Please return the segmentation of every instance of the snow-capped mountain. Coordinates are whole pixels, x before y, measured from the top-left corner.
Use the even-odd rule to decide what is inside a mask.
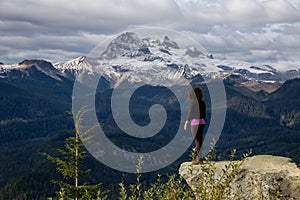
[[[62,77],[66,77],[66,74],[61,71],[57,69],[49,62],[41,60],[26,60],[14,65],[0,65],[0,78],[16,79],[17,78],[31,78],[33,74],[33,71],[41,72],[45,75],[57,80],[62,81]]]
[[[172,40],[167,35],[163,39],[155,38],[141,38],[135,33],[131,32],[127,32],[120,35],[110,42],[106,48],[95,57],[87,56],[83,56],[69,61],[52,64],[48,62],[40,60],[27,60],[15,65],[0,65],[0,78],[8,78],[17,71],[20,71],[20,77],[30,76],[29,69],[34,68],[46,75],[57,80],[62,80],[62,77],[74,80],[78,76],[86,75],[93,76],[103,76],[112,86],[119,81],[125,79],[132,82],[143,82],[155,85],[163,83],[166,84],[178,83],[179,79],[192,79],[199,75],[214,78],[238,77],[238,80],[243,81],[276,82],[282,82],[296,77],[300,77],[300,69],[293,70],[282,72],[269,65],[254,65],[250,63],[239,61],[217,59],[210,55],[193,46],[181,47],[177,42]]]
[[[2,85],[2,92],[5,91],[5,88],[12,88],[8,91],[12,93],[17,97],[20,96],[20,99],[23,99],[23,95],[32,97],[33,101],[40,98],[45,98],[47,99],[49,95],[56,99],[65,100],[69,100],[72,90],[74,82],[74,79],[70,78],[67,74],[60,70],[54,67],[50,62],[42,60],[26,60],[14,65],[0,65],[0,82]]]
[[[167,35],[162,40],[155,38],[140,38],[136,33],[128,32],[122,34],[110,42],[106,49],[95,58],[85,57],[81,57],[68,62],[56,63],[55,67],[65,73],[71,71],[78,74],[84,72],[93,73],[102,75],[111,81],[116,82],[125,77],[130,81],[143,81],[151,84],[158,84],[162,82],[168,82],[177,81],[181,78],[191,79],[198,75],[213,77],[226,77],[232,75],[238,75],[249,81],[277,81],[282,82],[289,79],[300,76],[300,69],[283,72],[277,70],[273,67],[269,65],[254,65],[250,63],[239,61],[214,59],[212,55],[208,55],[195,47],[190,46],[182,49],[176,42],[171,40]]]

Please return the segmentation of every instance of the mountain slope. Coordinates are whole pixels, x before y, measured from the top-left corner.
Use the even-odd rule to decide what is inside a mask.
[[[203,78],[223,78],[226,91],[228,106],[224,128],[221,136],[217,144],[219,158],[224,159],[234,147],[242,153],[253,147],[254,154],[271,154],[289,156],[296,162],[300,162],[300,129],[297,122],[300,110],[298,105],[300,88],[299,79],[291,80],[282,85],[278,83],[299,75],[299,70],[284,72],[278,71],[271,66],[262,65],[254,66],[248,63],[237,61],[220,61],[193,47],[182,47],[168,37],[161,39],[141,38],[133,33],[127,33],[117,37],[97,58],[85,57],[80,57],[70,61],[54,64],[41,60],[27,60],[12,66],[0,65],[0,109],[1,113],[0,126],[0,154],[1,158],[0,171],[0,188],[10,197],[15,198],[22,193],[32,194],[32,198],[44,197],[51,192],[44,187],[34,191],[29,187],[22,187],[22,183],[29,181],[34,189],[39,184],[44,184],[46,180],[42,180],[39,176],[45,173],[49,177],[55,177],[54,167],[46,164],[44,160],[38,155],[38,151],[47,152],[62,146],[65,137],[69,136],[64,130],[71,133],[74,126],[72,117],[64,112],[71,110],[73,84],[76,78],[86,84],[89,80],[102,76],[96,95],[96,108],[99,121],[105,120],[109,122],[103,128],[108,137],[117,145],[125,149],[144,151],[160,148],[169,143],[178,127],[178,104],[170,94],[159,83],[175,84],[181,78],[189,80],[193,86],[199,86],[203,88],[208,107],[210,107],[209,95]],[[143,86],[131,101],[132,118],[137,124],[144,125],[149,124],[148,106],[158,103],[164,105],[171,111],[168,123],[157,137],[146,140],[140,140],[124,134],[114,123],[110,108],[110,96],[115,85],[119,80],[125,80],[131,82],[145,81],[149,85]],[[96,164],[95,160],[86,166],[95,169],[94,178],[108,184],[122,176],[115,171]],[[177,171],[178,163],[174,163],[171,167],[163,170],[170,172]],[[177,162],[188,160],[189,149]],[[207,124],[210,119],[210,112],[208,108],[207,117]],[[90,85],[84,84],[81,89],[86,89]],[[258,87],[271,93],[259,91]],[[150,175],[147,181],[152,180]]]
[[[55,64],[54,66],[65,73],[76,73],[84,71],[91,73],[95,73],[104,76],[113,84],[122,79],[125,75],[129,81],[136,82],[142,81],[151,84],[176,83],[180,78],[191,79],[198,75],[207,76],[213,78],[218,77],[223,78],[232,75],[240,75],[244,80],[253,81],[268,81],[283,82],[289,79],[300,76],[300,69],[281,72],[269,65],[261,64],[254,65],[250,63],[239,61],[214,59],[213,57],[193,46],[181,47],[167,36],[162,40],[154,38],[140,38],[136,33],[130,32],[126,32],[113,39],[103,51],[99,50],[99,57],[81,57],[74,60]],[[158,72],[164,72],[163,76],[158,77]]]
[[[281,119],[280,120],[281,125],[296,128],[300,131],[300,104],[299,106],[300,98],[300,80],[299,78],[297,79],[289,80],[284,83],[278,90],[270,94],[266,99],[267,99],[269,104],[274,105],[274,110],[273,108],[274,116]]]

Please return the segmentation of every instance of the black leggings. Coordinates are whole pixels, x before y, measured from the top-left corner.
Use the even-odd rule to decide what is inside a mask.
[[[204,128],[205,125],[199,124],[201,125],[195,125],[191,126],[191,129],[193,137],[195,142],[198,155],[198,156],[202,156],[198,154],[202,153],[200,152],[203,140],[203,136]]]

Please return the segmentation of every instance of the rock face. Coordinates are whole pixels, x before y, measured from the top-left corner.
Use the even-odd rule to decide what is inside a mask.
[[[249,157],[243,162],[238,171],[238,175],[230,182],[230,189],[235,192],[239,189],[240,199],[255,199],[300,199],[300,170],[289,158],[266,155],[259,155],[257,156]],[[194,180],[203,174],[202,167],[199,165],[193,165],[189,162],[181,164],[179,171],[180,175],[184,178],[190,187],[194,190],[196,188]],[[225,167],[225,165],[229,165],[229,161],[215,162],[214,165],[216,168],[216,173],[215,177],[218,178],[219,174]],[[234,199],[239,199],[239,197],[235,197]]]

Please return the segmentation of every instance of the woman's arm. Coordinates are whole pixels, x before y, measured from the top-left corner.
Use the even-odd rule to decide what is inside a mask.
[[[194,108],[192,107],[194,107],[193,104],[194,103],[192,99],[189,104],[189,110],[188,115],[186,120],[187,122],[191,121],[192,117],[192,113]]]
[[[187,131],[189,122],[191,121],[192,115],[193,105],[193,101],[191,100],[189,104],[189,110],[187,118],[184,125],[184,130]]]

